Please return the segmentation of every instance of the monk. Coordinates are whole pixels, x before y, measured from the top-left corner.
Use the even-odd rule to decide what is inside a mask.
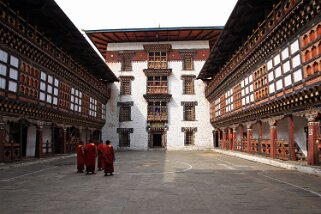
[[[102,143],[104,142],[102,141],[101,140],[97,147],[98,153],[98,170],[100,171],[105,168],[103,166],[104,164],[104,160],[103,153],[105,149],[106,145],[107,144]]]
[[[96,160],[97,148],[93,141],[94,140],[90,140],[88,144],[85,145],[84,149],[84,153],[86,169],[86,174],[89,174],[89,172],[92,172],[90,173],[95,174],[95,168]]]
[[[106,177],[109,172],[112,177],[114,170],[114,166],[113,164],[115,160],[115,156],[113,146],[112,146],[110,141],[108,140],[107,139],[103,155],[104,159],[104,169],[105,175]]]
[[[83,172],[84,168],[84,148],[83,143],[84,142],[80,141],[77,147],[77,173],[83,173],[84,171]]]

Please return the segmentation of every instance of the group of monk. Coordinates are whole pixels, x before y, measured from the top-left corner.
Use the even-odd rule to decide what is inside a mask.
[[[103,169],[106,177],[108,173],[112,176],[114,171],[114,166],[115,156],[113,146],[112,146],[110,141],[108,140],[104,143],[107,143],[105,145],[102,141],[97,145],[99,146],[95,145],[94,141],[90,140],[85,146],[80,140],[78,147],[77,148],[77,173],[84,173],[85,165],[86,167],[86,174],[90,173],[95,174],[96,162],[96,157],[98,157],[98,164],[97,170],[102,171]]]

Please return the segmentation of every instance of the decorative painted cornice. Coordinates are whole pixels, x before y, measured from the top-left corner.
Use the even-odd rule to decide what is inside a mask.
[[[144,49],[148,52],[164,51],[165,52],[169,51],[172,47],[172,45],[170,44],[145,44],[147,45],[143,45]]]
[[[172,95],[170,94],[145,94],[143,95],[146,100],[149,101],[164,101],[168,102],[171,99]]]
[[[148,76],[161,75],[168,76],[172,73],[172,69],[144,69],[143,71],[147,77]]]
[[[117,133],[133,133],[134,131],[134,129],[132,128],[117,128]]]

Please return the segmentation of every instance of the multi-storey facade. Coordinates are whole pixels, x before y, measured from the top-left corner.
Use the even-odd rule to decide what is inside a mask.
[[[209,111],[209,104],[204,95],[205,84],[200,80],[195,80],[208,56],[209,46],[213,45],[221,31],[221,27],[196,27],[194,28],[169,28],[135,29],[105,30],[85,31],[89,37],[104,56],[108,65],[120,81],[113,84],[111,97],[106,109],[109,113],[103,131],[103,138],[110,139],[116,147],[137,150],[145,150],[151,148],[164,148],[171,150],[209,149],[212,145],[211,125],[208,117]]]
[[[237,150],[287,160],[307,160],[309,164],[317,164],[321,163],[320,126],[320,89],[321,81],[320,76],[321,66],[321,2],[316,0],[288,0],[276,1],[270,0],[253,2],[246,4],[240,0],[236,5],[220,37],[211,52],[198,78],[208,81],[205,92],[207,98],[211,104],[210,118],[215,130],[215,146],[225,149]]]
[[[0,7],[0,131],[0,162],[16,160],[26,157],[42,157],[53,152],[62,153],[75,150],[78,140],[101,139],[101,129],[105,122],[106,114],[106,104],[111,94],[106,83],[116,81],[116,77],[54,1],[50,0],[36,1],[12,1],[0,0]]]

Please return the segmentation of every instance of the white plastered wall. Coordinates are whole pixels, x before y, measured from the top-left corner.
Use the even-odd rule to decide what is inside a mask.
[[[305,156],[307,157],[307,147],[306,142],[307,144],[307,138],[306,133],[304,130],[304,128],[308,126],[308,121],[306,118],[298,117],[293,116],[294,126],[294,141],[298,144],[302,151]]]
[[[182,71],[182,61],[169,61],[168,68],[172,69],[172,73],[168,79],[169,94],[173,94],[168,106],[168,113],[167,150],[181,150],[208,149],[212,147],[212,128],[209,117],[209,104],[205,97],[204,89],[206,85],[200,80],[195,80],[195,95],[183,95],[183,81],[181,78],[182,75],[193,75],[197,76],[201,69],[205,61],[194,61],[194,71]],[[147,69],[147,61],[134,61],[132,64],[133,71],[121,71],[121,63],[108,63],[108,65],[117,77],[122,76],[132,76],[135,78],[131,82],[131,88],[132,94],[127,96],[119,96],[120,87],[120,83],[115,83],[111,85],[112,93],[106,107],[106,123],[102,130],[102,138],[104,141],[107,139],[111,140],[116,149],[119,143],[117,128],[132,128],[135,130],[130,135],[130,149],[135,150],[148,150],[148,133],[146,129],[147,124],[146,120],[147,114],[147,103],[143,95],[146,94],[146,77],[142,69]],[[208,48],[208,41],[195,41],[189,42],[184,41],[180,42],[161,42],[159,43],[171,44],[173,49],[204,49]],[[183,107],[181,104],[182,101],[195,101],[199,104],[195,107],[196,121],[183,121]],[[131,108],[131,117],[132,121],[126,122],[119,122],[118,116],[119,112],[118,102],[131,102],[135,103]],[[108,44],[108,51],[133,50],[144,50],[143,45],[148,43],[118,43],[116,44]],[[197,127],[197,131],[195,134],[195,145],[191,146],[184,146],[184,132],[181,131],[182,127]]]

